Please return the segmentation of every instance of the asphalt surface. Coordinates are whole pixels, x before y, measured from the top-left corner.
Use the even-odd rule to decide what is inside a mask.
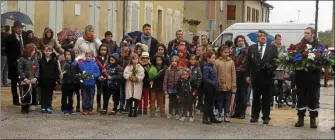
[[[334,98],[333,88],[322,88],[321,104],[320,115],[318,119],[318,129],[309,129],[309,123],[308,114],[306,114],[305,127],[301,128],[294,128],[294,124],[296,120],[296,111],[288,107],[280,108],[273,107],[271,114],[272,119],[269,125],[263,125],[261,120],[255,124],[249,124],[250,114],[250,109],[248,109],[246,120],[231,119],[232,123],[227,123],[207,125],[202,124],[200,120],[202,116],[196,115],[194,122],[182,122],[178,120],[158,117],[153,118],[148,116],[140,116],[136,118],[128,118],[126,114],[121,114],[114,116],[102,116],[98,113],[91,116],[84,116],[79,114],[66,116],[60,114],[60,95],[56,95],[54,102],[54,114],[43,114],[39,113],[40,109],[39,106],[36,111],[26,115],[20,114],[20,107],[11,105],[11,96],[8,88],[1,88],[1,111],[0,138],[3,139],[91,139],[156,139],[246,139],[334,139],[334,131],[329,130],[334,123],[334,111],[333,102]]]

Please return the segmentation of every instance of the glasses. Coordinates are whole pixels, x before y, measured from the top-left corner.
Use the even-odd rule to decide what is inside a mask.
[[[157,49],[160,50],[165,50],[163,48],[159,48],[161,49]]]
[[[236,42],[244,42],[244,40],[239,40]]]
[[[263,34],[258,34],[257,37],[262,37],[266,35]]]

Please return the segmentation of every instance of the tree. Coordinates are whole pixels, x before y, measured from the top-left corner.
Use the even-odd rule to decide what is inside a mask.
[[[332,34],[332,30],[329,30],[325,31],[324,32],[322,31],[318,32],[320,42],[325,45],[326,45],[330,46],[331,42]]]

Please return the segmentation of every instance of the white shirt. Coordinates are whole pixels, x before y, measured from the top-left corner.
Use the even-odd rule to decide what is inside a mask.
[[[267,43],[263,44],[262,48],[261,48],[261,44],[259,42],[258,45],[258,51],[259,49],[262,49],[262,53],[261,60],[263,58],[265,51],[266,48],[266,44]]]
[[[76,56],[76,60],[83,59],[85,58],[85,53],[89,51],[92,51],[95,57],[98,55],[97,51],[102,43],[101,42],[97,37],[93,42],[86,41],[83,37],[80,37],[76,42],[75,46],[74,47],[75,51],[77,49],[79,49],[79,53],[77,57]]]

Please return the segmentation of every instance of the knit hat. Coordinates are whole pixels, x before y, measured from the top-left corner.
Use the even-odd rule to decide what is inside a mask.
[[[141,57],[142,58],[150,58],[149,53],[147,52],[142,52]]]
[[[136,46],[140,46],[142,48],[143,52],[148,52],[148,46],[146,44],[138,43],[137,42]]]
[[[115,59],[117,60],[115,61],[119,61],[120,57],[118,53],[114,53],[110,56],[113,57]]]

